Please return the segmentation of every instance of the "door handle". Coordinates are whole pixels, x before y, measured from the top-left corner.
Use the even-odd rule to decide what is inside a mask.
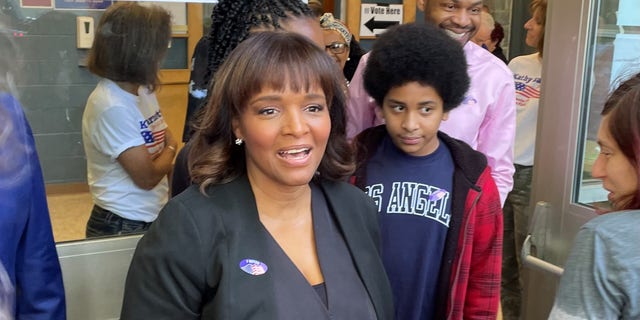
[[[529,234],[526,238],[523,244],[522,249],[521,255],[523,264],[533,269],[539,270],[553,274],[559,277],[563,274],[564,269],[558,266],[536,257],[530,254],[531,252],[531,235]]]

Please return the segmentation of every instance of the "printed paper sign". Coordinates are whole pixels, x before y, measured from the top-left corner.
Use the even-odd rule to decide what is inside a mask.
[[[360,37],[374,37],[381,34],[388,28],[398,24],[402,24],[403,20],[403,4],[387,4],[363,3],[361,6],[360,33]]]

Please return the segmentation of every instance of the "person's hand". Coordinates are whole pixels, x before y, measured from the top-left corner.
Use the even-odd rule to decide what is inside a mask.
[[[177,153],[177,141],[168,127],[165,132],[165,148],[170,150],[169,151],[173,153],[174,158]]]

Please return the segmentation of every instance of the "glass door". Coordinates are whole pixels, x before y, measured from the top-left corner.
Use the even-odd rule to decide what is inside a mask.
[[[546,319],[552,305],[554,296],[548,293],[555,292],[559,277],[543,265],[562,267],[579,227],[597,214],[595,207],[606,207],[607,195],[599,180],[591,178],[591,168],[599,151],[595,142],[603,105],[611,89],[621,80],[640,69],[640,18],[637,14],[640,4],[633,0],[608,0],[592,1],[570,0],[549,0],[545,39],[545,54],[543,60],[543,78],[532,191],[533,220],[530,229],[532,235],[531,252],[542,263],[538,265],[530,264],[525,266],[524,275],[525,285],[523,319]]]

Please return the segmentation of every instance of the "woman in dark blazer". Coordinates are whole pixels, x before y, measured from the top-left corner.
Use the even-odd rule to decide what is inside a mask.
[[[365,194],[342,181],[354,170],[351,150],[345,138],[345,83],[337,65],[319,48],[302,36],[281,32],[261,32],[242,42],[223,64],[217,73],[201,126],[196,132],[189,156],[189,168],[194,185],[170,201],[138,245],[127,278],[121,319],[392,319],[392,296],[378,252],[379,236],[375,205]]]

